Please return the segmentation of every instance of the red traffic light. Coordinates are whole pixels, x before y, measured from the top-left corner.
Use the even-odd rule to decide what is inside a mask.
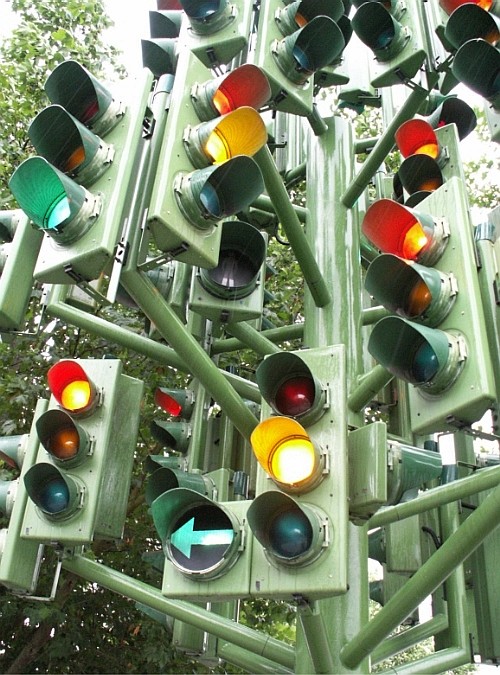
[[[48,372],[47,377],[50,390],[60,406],[69,413],[75,415],[85,414],[93,409],[97,403],[98,397],[97,391],[94,385],[81,366],[77,361],[69,360],[63,360],[54,365]]]
[[[493,0],[439,0],[439,4],[448,15],[452,14],[457,8],[467,3],[477,4],[478,6],[489,12],[493,4]]]
[[[416,212],[409,208],[389,199],[379,199],[368,208],[362,223],[362,231],[372,244],[376,245],[383,253],[391,253],[406,260],[411,260],[428,265],[432,265],[439,259],[446,244],[447,240],[443,225],[440,221],[436,221],[429,215]]]
[[[171,416],[185,419],[189,418],[192,412],[194,403],[194,393],[191,389],[176,390],[159,387],[155,390],[154,397],[155,403]]]
[[[415,118],[404,122],[397,130],[395,134],[395,140],[399,150],[405,158],[415,154],[423,154],[431,157],[437,159],[440,153],[440,149],[438,140],[434,130],[428,122],[422,119]]]
[[[244,106],[248,106],[258,110],[268,102],[271,97],[271,90],[269,82],[263,71],[253,64],[244,64],[220,78],[210,80],[194,87],[192,97],[193,104],[199,117],[203,121],[211,119],[216,116],[221,116]]]

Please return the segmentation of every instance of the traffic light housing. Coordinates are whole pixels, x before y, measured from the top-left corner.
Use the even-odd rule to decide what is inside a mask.
[[[250,156],[263,146],[268,138],[264,123],[255,109],[249,105],[234,108],[222,117],[212,112],[210,121],[204,121],[210,107],[205,106],[201,118],[195,106],[199,92],[205,92],[204,83],[212,79],[210,71],[188,50],[183,50],[179,56],[161,152],[151,197],[148,215],[149,226],[156,244],[160,250],[183,262],[208,268],[217,266],[222,229],[217,226],[219,221],[244,209],[263,191],[264,185],[260,169]],[[199,98],[205,103],[207,97],[202,93]]]
[[[418,7],[413,3],[403,2],[399,0],[392,0],[388,2],[371,1],[360,3],[354,3],[357,9],[352,19],[352,26],[359,39],[373,51],[377,62],[371,82],[373,87],[387,87],[412,79],[422,66],[426,58],[426,54],[422,32],[418,15]]]
[[[52,104],[41,112],[31,123],[29,135],[39,155],[27,159],[16,169],[9,182],[13,195],[38,230],[46,234],[35,269],[35,278],[43,283],[68,284],[92,281],[108,268],[113,259],[116,244],[120,236],[130,194],[129,186],[134,177],[135,159],[142,140],[143,122],[153,77],[145,72],[134,93],[128,109],[109,92],[96,78],[77,62],[69,60],[61,63],[49,76],[45,84],[45,90]]]
[[[192,428],[190,420],[192,415],[196,399],[194,388],[178,389],[168,389],[159,387],[155,390],[154,397],[155,404],[163,409],[170,417],[166,420],[154,418],[150,426],[150,430],[153,436],[163,447],[184,455],[188,450],[192,435]]]
[[[374,358],[393,374],[415,386],[410,389],[410,404],[411,426],[414,433],[427,434],[452,428],[454,420],[469,424],[480,418],[495,399],[489,348],[479,289],[467,200],[461,179],[452,177],[418,205],[419,216],[402,205],[386,204],[392,200],[377,200],[366,212],[361,228],[369,240],[383,252],[393,254],[374,260],[367,274],[367,286],[371,293],[390,310],[400,315],[384,317],[373,327],[367,347]],[[420,263],[433,269],[422,270]],[[411,246],[406,244],[408,237],[413,239]]]
[[[6,242],[0,247],[0,331],[17,331],[22,329],[34,282],[33,275],[42,240],[42,234],[32,228],[28,218],[20,210],[0,212],[0,241]]]
[[[75,545],[88,544],[95,538],[118,539],[122,536],[138,427],[139,410],[142,393],[142,382],[122,374],[122,362],[112,359],[97,360],[61,360],[48,371],[48,382],[52,395],[48,410],[36,420],[36,434],[41,445],[36,461],[24,476],[24,483],[28,496],[22,531],[25,538],[51,544]]]
[[[226,468],[202,475],[164,468],[155,471],[150,478],[149,496],[152,500],[150,506],[155,526],[161,541],[165,558],[162,593],[168,597],[203,601],[216,599],[220,601],[248,596],[250,587],[251,539],[245,519],[249,501],[229,501],[231,474]]]
[[[345,404],[346,388],[345,353],[342,345],[289,353],[279,353],[268,356],[257,370],[259,388],[267,405],[263,404],[261,421],[251,434],[251,444],[258,463],[257,494],[248,509],[248,521],[255,538],[252,555],[251,595],[293,600],[302,597],[313,599],[341,594],[347,590],[347,432]],[[269,417],[271,410],[280,413]]]
[[[260,318],[263,310],[267,243],[265,235],[248,223],[233,220],[223,222],[218,266],[210,269],[196,268],[193,272],[189,303],[190,309],[208,319],[225,323],[229,323]]]
[[[188,27],[185,33],[189,47],[199,60],[208,68],[214,68],[228,63],[247,47],[250,33],[253,14],[252,4],[242,0],[211,0],[201,3],[194,0],[181,0],[180,2],[187,18]]]
[[[47,400],[38,400],[32,426],[29,434],[14,438],[14,455],[10,454],[5,446],[5,442],[11,445],[11,439],[3,439],[2,448],[0,452],[0,459],[8,460],[9,465],[16,466],[20,469],[20,476],[8,486],[4,507],[0,504],[0,511],[5,508],[8,519],[8,526],[0,530],[0,583],[17,594],[31,594],[35,591],[41,559],[39,542],[22,538],[22,527],[24,514],[27,504],[28,498],[23,479],[25,474],[35,461],[39,448],[39,443],[35,429],[36,419],[47,408]]]
[[[264,70],[269,80],[272,92],[271,103],[272,107],[282,111],[305,116],[310,115],[313,110],[314,74],[338,61],[345,46],[346,39],[338,23],[345,12],[342,0],[322,0],[313,4],[307,1],[288,3],[285,7],[281,0],[268,0],[261,4],[259,16],[255,56],[255,64]]]

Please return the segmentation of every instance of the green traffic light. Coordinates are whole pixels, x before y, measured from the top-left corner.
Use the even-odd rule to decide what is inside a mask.
[[[32,157],[27,159],[16,169],[9,182],[10,189],[21,207],[37,227],[45,232],[62,244],[70,244],[77,240],[90,229],[98,217],[101,201],[99,197],[92,194],[77,184],[42,157]]]
[[[459,375],[466,359],[466,347],[463,337],[459,334],[419,325],[398,317],[385,317],[374,326],[368,344],[368,350],[377,361],[395,376],[415,385],[430,395],[436,395],[449,388]]]
[[[44,463],[37,463],[27,471],[24,477],[24,482],[28,495],[34,503],[49,520],[62,520],[72,517],[80,506],[83,493],[82,489],[73,477],[68,474],[64,474],[52,464]]]

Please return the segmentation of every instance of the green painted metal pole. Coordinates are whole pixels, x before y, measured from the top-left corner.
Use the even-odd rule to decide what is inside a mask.
[[[429,560],[410,578],[402,589],[396,593],[380,611],[341,651],[341,659],[347,667],[354,668],[366,657],[429,595],[452,574],[456,567],[465,561],[469,556],[499,524],[498,514],[500,509],[500,486],[497,486],[484,501],[437,550]]]
[[[377,364],[371,371],[363,376],[354,390],[348,397],[348,407],[354,412],[359,412],[376,396],[378,392],[395,377],[381,365]]]
[[[394,146],[394,135],[399,126],[404,122],[414,116],[428,95],[428,91],[418,86],[415,87],[410,95],[391,121],[363,164],[360,170],[350,184],[341,198],[342,203],[348,208],[352,207],[363,192],[380,166]]]
[[[247,347],[251,348],[258,354],[263,356],[275,353],[282,351],[273,342],[265,337],[262,333],[258,331],[246,322],[239,322],[226,325],[226,330],[240,341]]]
[[[360,245],[358,215],[356,210],[346,209],[339,198],[354,175],[353,133],[350,124],[341,118],[334,117],[327,120],[328,131],[319,138],[308,134],[307,157],[307,202],[310,215],[307,225],[307,235],[321,270],[326,279],[332,295],[332,302],[324,308],[316,307],[308,289],[304,291],[304,313],[305,317],[304,344],[311,348],[344,343],[346,349],[347,379],[348,392],[354,387],[363,369],[361,313],[362,315],[362,282],[359,249]],[[349,523],[339,523],[338,527],[346,528],[348,583],[349,589],[346,594],[317,602],[317,609],[321,612],[328,637],[328,656],[333,662],[332,673],[348,673],[340,658],[341,649],[362,627],[368,620],[368,558],[366,529]],[[310,673],[315,664],[311,657],[310,644],[314,644],[314,637],[302,620],[297,629],[297,673]],[[363,414],[348,411],[349,423],[359,427],[363,424]],[[364,673],[369,672],[369,663],[365,660],[355,672]]]
[[[152,587],[137,579],[128,576],[93,560],[78,555],[63,560],[63,567],[70,572],[130,599],[134,600],[216,636],[272,661],[291,669],[294,664],[294,652],[293,648],[271,637],[213,613],[199,606],[183,601],[172,601],[163,596],[158,589]]]
[[[372,529],[396,522],[443,505],[495,487],[500,484],[500,466],[482,468],[471,475],[444,485],[429,489],[412,500],[382,509],[372,516],[368,522],[368,528]]]
[[[278,343],[291,340],[302,339],[304,330],[304,323],[294,324],[270,329],[262,331],[260,335],[274,343]],[[212,344],[211,354],[214,355],[244,349],[246,345],[242,341],[235,338],[228,338],[226,339],[215,339]]]
[[[383,641],[371,654],[371,663],[373,665],[391,657],[400,652],[408,649],[414,645],[431,637],[447,629],[448,627],[448,617],[444,614],[438,614],[428,620]]]
[[[250,673],[254,673],[274,675],[275,674],[292,675],[293,671],[288,668],[254,653],[236,646],[227,642],[225,642],[217,646],[217,656],[224,661],[228,662]]]
[[[255,154],[254,158],[261,170],[267,190],[279,219],[295,255],[315,304],[319,307],[323,307],[331,301],[330,291],[321,272],[310,244],[306,237],[289,197],[282,179],[277,169],[268,146],[265,146]]]
[[[252,203],[252,207],[257,208],[270,213],[275,213],[275,207],[273,201],[269,197],[265,195],[261,195]],[[299,205],[290,203],[292,208],[300,222],[305,223],[307,216],[307,209]]]
[[[149,278],[144,273],[127,271],[122,274],[122,283],[127,291],[157,328],[161,334],[185,363],[189,364],[189,370],[201,383],[222,408],[242,435],[248,439],[253,430],[258,423],[257,419],[208,355],[186,328],[167,302],[163,298]]]
[[[304,603],[298,605],[298,611],[302,629],[307,642],[308,647],[313,664],[315,673],[322,673],[329,674],[334,672],[335,668],[334,662],[330,652],[330,644],[322,613],[321,613],[317,603]]]
[[[368,308],[364,309],[362,313],[362,320],[363,326],[372,325],[377,322],[382,318],[391,314],[385,307],[379,306]]]

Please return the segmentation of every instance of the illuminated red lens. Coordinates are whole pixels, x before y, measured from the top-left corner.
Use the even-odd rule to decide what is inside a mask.
[[[249,106],[256,109],[260,108],[268,101],[271,96],[271,89],[267,78],[263,72],[256,66],[252,64],[245,64],[230,73],[223,81],[215,93],[213,99],[213,103],[221,116],[243,106]]]
[[[59,404],[66,410],[71,413],[79,413],[91,407],[96,397],[96,392],[89,378],[82,367],[78,362],[70,360],[63,360],[54,365],[48,372],[47,376],[49,388]]]
[[[173,397],[165,391],[160,388],[156,389],[154,397],[155,403],[172,416],[177,417],[181,415],[182,411],[182,407],[178,401]]]
[[[395,140],[399,150],[405,158],[415,154],[425,154],[435,158],[439,155],[439,144],[435,132],[429,123],[424,120],[418,119],[412,119],[402,124],[395,133]]]
[[[313,406],[315,393],[315,389],[313,380],[305,376],[298,376],[289,379],[281,385],[276,394],[275,403],[277,410],[281,413],[293,417],[297,416],[306,412]]]

